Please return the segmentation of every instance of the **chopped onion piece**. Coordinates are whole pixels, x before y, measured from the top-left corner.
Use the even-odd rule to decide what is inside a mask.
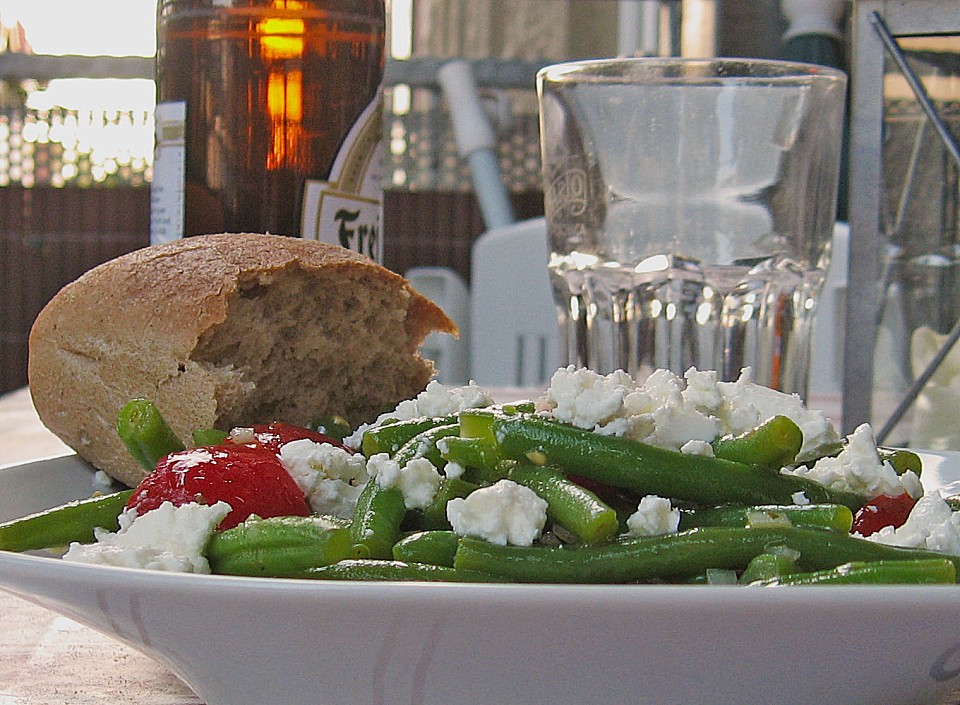
[[[748,528],[753,527],[787,527],[792,526],[792,523],[786,514],[782,512],[773,510],[748,510],[746,514]]]
[[[736,571],[727,569],[707,569],[706,573],[707,583],[710,585],[737,585],[737,575]]]

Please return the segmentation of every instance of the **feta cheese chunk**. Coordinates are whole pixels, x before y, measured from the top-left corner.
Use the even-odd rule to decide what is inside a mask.
[[[938,492],[928,492],[920,498],[903,525],[899,528],[885,527],[865,538],[872,541],[890,545],[931,550],[952,555],[960,555],[960,512],[954,512]]]
[[[689,455],[696,455],[706,457],[715,457],[713,446],[709,442],[701,440],[690,440],[683,444],[679,449],[681,453]]]
[[[820,449],[839,440],[840,436],[830,420],[821,411],[808,409],[798,394],[787,394],[752,382],[750,368],[745,368],[736,382],[719,382],[718,386],[723,402],[717,410],[725,434],[738,435],[777,415],[785,416],[794,421],[803,433],[803,442],[797,458],[803,459],[817,456]]]
[[[571,424],[579,428],[590,429],[603,425],[622,415],[622,409],[625,397],[636,388],[634,381],[627,373],[620,371],[604,376],[585,368],[569,367],[557,369],[552,377],[546,395],[547,402],[553,404],[552,415],[559,421]]]
[[[500,480],[494,485],[475,490],[465,498],[451,499],[447,505],[447,517],[457,535],[476,537],[501,545],[530,546],[540,535],[546,523],[547,502],[538,496],[533,490],[509,480]]]
[[[803,465],[791,470],[783,470],[782,473],[810,479],[835,490],[855,493],[869,499],[882,495],[897,496],[906,492],[915,498],[923,494],[919,478],[912,470],[898,476],[891,463],[881,461],[871,427],[867,424],[862,424],[847,439],[844,449],[836,456],[823,457],[811,466]]]
[[[602,434],[622,436],[660,447],[696,454],[709,454],[706,445],[718,437],[729,434],[738,435],[777,415],[788,416],[802,429],[804,439],[799,457],[814,457],[821,448],[840,439],[831,421],[822,412],[807,409],[798,395],[784,393],[753,383],[750,368],[745,368],[736,382],[720,382],[717,372],[689,368],[682,378],[667,370],[657,369],[640,384],[622,370],[604,376],[586,369],[570,366],[556,371],[541,402],[544,413],[562,422]]]
[[[487,407],[494,403],[489,393],[471,381],[467,386],[455,387],[447,387],[434,380],[415,399],[401,402],[392,415],[395,418],[438,417],[454,414],[467,409]]]
[[[363,425],[343,441],[345,445],[352,448],[359,448],[362,441],[363,433],[368,429],[379,425],[388,420],[402,421],[423,417],[441,417],[455,414],[466,409],[487,407],[493,404],[493,400],[489,393],[471,381],[468,385],[459,387],[447,387],[434,380],[415,398],[400,402],[394,410],[380,415],[373,423]]]
[[[692,441],[708,442],[720,435],[721,428],[717,418],[701,409],[686,396],[681,379],[665,370],[658,370],[648,377],[640,389],[655,401],[655,407],[652,411],[654,426],[653,431],[646,438],[638,439],[657,446],[678,450]]]
[[[679,510],[673,507],[669,499],[653,495],[647,495],[642,498],[636,511],[628,517],[626,522],[629,536],[657,536],[676,532],[679,526],[680,516]]]
[[[398,488],[404,499],[404,504],[407,509],[425,509],[434,499],[442,478],[436,467],[426,458],[416,458],[409,461],[402,467],[385,452],[371,456],[367,464],[368,474],[383,488]]]
[[[120,528],[116,533],[99,528],[95,530],[96,543],[88,544],[72,543],[63,558],[68,561],[189,573],[211,573],[210,566],[203,552],[214,530],[231,510],[230,505],[222,501],[210,506],[196,503],[188,503],[178,507],[169,502],[164,502],[157,508],[138,516],[131,512],[124,512],[119,516]]]
[[[318,443],[308,439],[299,439],[284,444],[280,449],[279,455],[281,462],[305,495],[313,511],[322,514],[330,514],[349,519],[353,517],[358,497],[367,479],[366,460],[362,455],[352,453],[330,443]]]
[[[679,450],[691,441],[709,442],[719,434],[718,420],[702,412],[692,403],[684,399],[683,380],[667,370],[657,370],[640,386],[629,375],[620,370],[605,376],[586,369],[571,366],[556,370],[542,403],[548,414],[559,421],[602,434],[628,437],[661,447]],[[698,452],[703,452],[702,446],[694,445]]]
[[[451,461],[446,463],[442,469],[445,477],[451,479],[459,478],[466,472],[466,468],[457,463]]]

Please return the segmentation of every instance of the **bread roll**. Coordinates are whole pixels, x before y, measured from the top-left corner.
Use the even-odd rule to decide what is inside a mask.
[[[120,482],[133,486],[147,473],[128,455],[114,428],[119,409],[131,398],[144,397],[154,401],[174,430],[186,440],[195,428],[221,428],[275,421],[305,424],[321,415],[340,414],[355,425],[373,419],[380,411],[420,392],[434,374],[433,363],[418,356],[417,348],[430,331],[456,332],[456,326],[437,306],[414,291],[403,278],[348,250],[310,240],[257,234],[224,234],[193,237],[139,250],[96,267],[62,289],[38,315],[30,335],[29,385],[41,421],[82,457]]]

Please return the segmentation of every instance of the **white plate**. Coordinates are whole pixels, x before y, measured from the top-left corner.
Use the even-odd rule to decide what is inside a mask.
[[[336,583],[173,574],[66,563],[54,558],[0,552],[0,586],[134,646],[174,670],[209,705],[388,705],[583,705],[633,703],[652,705],[744,703],[758,704],[917,705],[936,702],[960,685],[960,589],[951,586],[742,589],[736,587],[483,585]],[[0,521],[90,494],[94,476],[89,466],[71,456],[0,468]],[[960,457],[953,454],[924,455],[927,485],[960,482]]]

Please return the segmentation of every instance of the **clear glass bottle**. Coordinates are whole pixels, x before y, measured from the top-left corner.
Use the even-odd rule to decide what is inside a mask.
[[[204,233],[253,231],[315,238],[342,244],[381,260],[380,224],[381,86],[384,64],[385,0],[158,0],[157,99],[157,143],[151,198],[151,243]]]

